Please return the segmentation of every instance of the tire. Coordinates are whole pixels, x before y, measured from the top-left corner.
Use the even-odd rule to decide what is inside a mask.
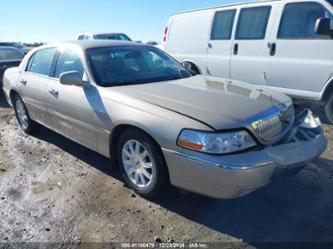
[[[13,104],[15,111],[16,117],[19,124],[23,131],[27,134],[31,134],[34,130],[36,127],[36,123],[32,120],[31,120],[26,107],[25,106],[23,101],[19,95],[15,94],[13,98]]]
[[[131,188],[139,195],[145,198],[151,198],[155,197],[160,193],[162,189],[168,185],[168,173],[165,161],[161,151],[157,144],[148,136],[144,133],[135,129],[127,130],[120,135],[117,145],[117,159],[122,177],[127,185]]]
[[[327,100],[324,107],[325,116],[327,120],[330,124],[333,124],[333,92],[331,92],[330,95]]]

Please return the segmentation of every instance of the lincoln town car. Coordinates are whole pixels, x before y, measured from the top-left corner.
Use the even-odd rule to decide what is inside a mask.
[[[18,122],[25,133],[30,134],[43,125],[76,142],[110,158],[110,167],[119,169],[126,184],[142,197],[151,198],[160,193],[170,184],[177,187],[211,197],[228,199],[243,196],[289,173],[296,173],[310,162],[319,157],[326,147],[327,141],[323,133],[320,120],[309,110],[295,110],[291,99],[283,94],[271,91],[263,86],[249,84],[233,80],[191,74],[186,68],[166,53],[154,47],[125,41],[92,41],[69,42],[42,46],[29,52],[18,67],[7,69],[4,76],[3,86],[6,98],[15,111]]]

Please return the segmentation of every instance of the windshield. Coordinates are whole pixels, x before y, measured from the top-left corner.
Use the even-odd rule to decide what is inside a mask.
[[[332,5],[333,7],[333,0],[325,0]]]
[[[0,61],[5,61],[16,60],[20,60],[24,57],[22,53],[21,53],[15,49],[4,49],[0,48]]]
[[[124,34],[102,34],[98,35],[95,35],[94,37],[95,39],[108,40],[118,40],[131,41],[131,39],[129,37]]]
[[[88,61],[92,70],[96,82],[100,85],[106,87],[133,84],[147,83],[171,80],[179,79],[189,77],[192,75],[176,61],[165,53],[157,48],[145,46],[114,46],[112,47],[106,47],[90,49],[87,52]]]

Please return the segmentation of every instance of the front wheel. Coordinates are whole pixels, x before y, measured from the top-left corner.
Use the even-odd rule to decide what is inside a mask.
[[[138,194],[147,198],[152,198],[156,196],[167,183],[168,176],[167,169],[163,156],[156,143],[151,138],[141,131],[133,129],[134,130],[128,130],[120,136],[117,147],[117,156],[122,176],[127,185],[133,189]]]
[[[328,98],[326,102],[324,107],[325,115],[325,116],[327,120],[330,124],[333,124],[333,91],[330,96]]]
[[[20,126],[25,133],[30,134],[32,132],[36,125],[34,121],[30,119],[28,112],[24,104],[24,103],[20,97],[21,96],[15,95],[13,98],[13,100],[16,117]]]

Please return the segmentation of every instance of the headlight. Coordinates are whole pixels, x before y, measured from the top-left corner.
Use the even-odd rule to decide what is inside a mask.
[[[250,135],[245,131],[241,131],[218,133],[213,133],[205,132],[190,130],[183,130],[180,134],[177,142],[179,146],[193,150],[207,153],[216,154],[225,154],[239,151],[250,148],[256,145],[256,143]]]

